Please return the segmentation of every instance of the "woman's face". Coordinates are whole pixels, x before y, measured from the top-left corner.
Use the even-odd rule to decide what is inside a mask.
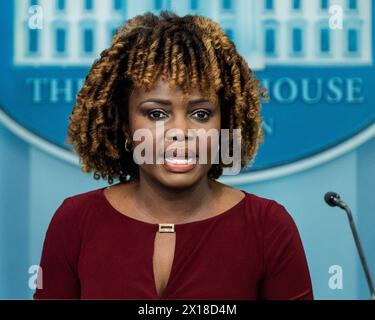
[[[213,101],[209,101],[208,97],[202,95],[200,91],[195,89],[185,96],[180,88],[170,89],[167,81],[160,77],[153,87],[148,92],[143,88],[134,90],[129,98],[129,127],[134,149],[142,142],[142,146],[152,147],[152,164],[139,164],[140,174],[140,179],[144,178],[151,179],[167,187],[180,189],[187,188],[206,178],[212,164],[213,156],[218,149],[218,141],[214,139],[208,134],[204,140],[198,135],[188,143],[188,129],[203,129],[199,133],[214,131],[220,136],[221,117],[220,106],[216,95]],[[140,129],[145,129],[152,133],[152,142],[147,144],[144,138],[137,142],[133,134]],[[177,155],[175,146],[180,150]],[[202,157],[204,151],[207,158]],[[156,159],[164,163],[157,163]]]

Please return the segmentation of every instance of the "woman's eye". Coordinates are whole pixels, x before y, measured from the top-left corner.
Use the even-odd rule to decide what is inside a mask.
[[[202,121],[207,120],[209,118],[210,114],[210,113],[206,111],[201,110],[196,112],[193,115],[197,120]]]
[[[158,120],[163,119],[167,116],[164,112],[157,110],[153,111],[152,111],[148,113],[149,118],[153,120]]]

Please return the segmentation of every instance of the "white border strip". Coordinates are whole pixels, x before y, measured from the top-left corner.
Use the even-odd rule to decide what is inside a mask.
[[[338,145],[311,157],[288,164],[269,169],[241,174],[234,176],[223,176],[217,180],[230,185],[237,185],[262,181],[268,180],[300,172],[322,164],[332,160],[354,149],[369,140],[375,137],[375,123],[348,140]],[[74,165],[79,166],[79,159],[77,155],[61,148],[45,140],[23,127],[7,115],[4,111],[0,109],[0,121],[11,131],[17,136],[34,146],[47,153],[55,157]]]

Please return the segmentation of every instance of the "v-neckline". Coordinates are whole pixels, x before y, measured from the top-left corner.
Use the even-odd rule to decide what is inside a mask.
[[[212,222],[215,220],[223,218],[230,215],[232,213],[237,211],[237,209],[244,205],[246,199],[250,194],[244,190],[240,189],[244,195],[238,202],[228,209],[225,210],[220,213],[210,217],[194,221],[187,222],[183,223],[174,223],[175,232],[188,228],[196,226],[198,227],[202,224]],[[104,191],[107,187],[103,187],[98,190],[101,197],[104,202],[111,212],[121,217],[129,222],[137,224],[141,226],[144,226],[153,230],[156,229],[157,231],[159,227],[159,223],[152,223],[137,219],[130,216],[118,210],[110,203],[105,194]]]
[[[177,234],[175,230],[174,234],[175,232],[175,244],[174,248],[173,257],[170,270],[166,284],[163,290],[161,295],[159,297],[158,293],[155,274],[154,269],[153,260],[155,252],[155,242],[158,230],[154,233],[151,249],[151,270],[153,286],[154,295],[157,300],[164,300],[167,295],[169,289],[171,285],[175,271],[174,271],[176,263],[176,256],[179,251],[178,250],[177,246],[179,242],[177,240]]]

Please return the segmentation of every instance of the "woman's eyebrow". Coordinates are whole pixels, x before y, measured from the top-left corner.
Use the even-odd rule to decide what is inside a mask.
[[[188,104],[189,106],[194,104],[203,103],[211,103],[210,101],[204,98],[197,98],[199,99],[194,99],[189,101]]]
[[[139,105],[139,106],[147,102],[155,102],[161,104],[168,105],[172,105],[172,103],[170,100],[158,98],[151,98],[140,102]],[[212,103],[208,100],[203,98],[200,98],[191,100],[188,102],[188,106],[199,103]]]
[[[163,99],[157,98],[151,98],[140,102],[139,105],[140,105],[147,102],[154,102],[167,105],[171,105],[172,104],[170,100]]]

